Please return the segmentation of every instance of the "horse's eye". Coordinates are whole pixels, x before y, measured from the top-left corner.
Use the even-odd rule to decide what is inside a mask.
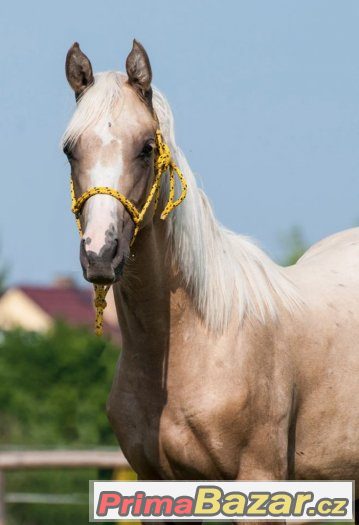
[[[151,155],[154,148],[154,143],[152,142],[147,142],[144,146],[141,152],[140,157],[143,158],[147,158]]]

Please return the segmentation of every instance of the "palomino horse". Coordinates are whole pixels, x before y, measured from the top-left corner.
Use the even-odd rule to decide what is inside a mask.
[[[108,186],[122,193],[139,209],[146,202],[153,180],[157,152],[155,131],[159,128],[188,184],[187,198],[164,221],[159,217],[168,199],[168,182],[163,178],[158,207],[152,203],[148,208],[135,241],[130,248],[135,224],[126,208],[110,195],[97,194],[88,199],[82,210],[81,262],[85,278],[92,283],[112,283],[123,340],[123,348],[108,404],[109,418],[126,457],[141,479],[272,480],[301,479],[359,479],[359,228],[336,234],[313,246],[294,266],[283,268],[275,264],[252,242],[221,227],[214,217],[206,196],[198,187],[187,161],[175,141],[173,119],[169,106],[163,96],[151,86],[151,68],[145,49],[136,40],[126,62],[127,75],[115,71],[93,75],[91,63],[75,43],[68,52],[66,64],[67,78],[76,95],[77,108],[64,135],[64,148],[69,158],[76,197],[94,186]]]

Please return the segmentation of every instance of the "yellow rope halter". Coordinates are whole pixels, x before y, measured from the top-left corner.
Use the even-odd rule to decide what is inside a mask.
[[[155,160],[155,170],[154,181],[145,203],[140,211],[135,207],[133,203],[122,194],[116,190],[109,187],[100,186],[91,188],[85,192],[77,199],[75,195],[73,182],[71,178],[71,189],[72,211],[75,214],[77,226],[80,234],[82,237],[82,230],[80,220],[80,215],[84,205],[89,198],[97,194],[109,195],[121,202],[131,217],[135,225],[134,233],[130,244],[132,247],[146,212],[154,198],[155,210],[157,207],[162,176],[168,169],[169,173],[169,197],[166,205],[160,216],[162,220],[166,219],[169,213],[185,199],[187,191],[187,184],[181,171],[177,165],[173,162],[169,148],[163,140],[161,130],[156,130],[156,143],[158,154]],[[102,335],[103,331],[103,317],[104,311],[107,305],[106,298],[107,293],[111,285],[100,285],[94,284],[95,295],[94,304],[96,312],[95,329],[96,335]],[[177,174],[181,184],[182,189],[179,198],[175,200],[175,174]]]

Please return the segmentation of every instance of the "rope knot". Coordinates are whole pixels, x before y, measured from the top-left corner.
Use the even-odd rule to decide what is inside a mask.
[[[103,314],[105,309],[107,305],[106,296],[109,289],[110,285],[106,286],[102,285],[94,285],[95,296],[94,300],[94,304],[96,312],[95,331],[96,335],[102,335],[103,331]]]
[[[166,171],[170,167],[171,163],[171,154],[168,146],[162,142],[158,142],[159,155],[158,156],[156,160],[156,171],[162,173]]]
[[[106,308],[107,304],[106,298],[97,296],[94,301],[94,304],[96,309],[100,309],[104,310]]]

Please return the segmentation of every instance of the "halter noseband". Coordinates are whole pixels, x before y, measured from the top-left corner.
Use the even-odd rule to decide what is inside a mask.
[[[88,199],[95,195],[109,195],[121,202],[129,214],[135,226],[134,232],[130,245],[132,246],[137,235],[147,210],[154,199],[156,210],[158,202],[162,176],[168,169],[169,173],[169,196],[167,204],[161,214],[160,219],[165,220],[170,212],[176,207],[182,203],[186,196],[187,190],[187,183],[179,167],[173,162],[169,148],[163,140],[161,132],[158,128],[156,132],[156,143],[158,154],[155,160],[154,165],[155,170],[154,181],[145,203],[141,210],[138,210],[135,205],[120,192],[112,188],[104,186],[93,187],[86,191],[77,199],[74,190],[73,180],[71,178],[71,190],[72,212],[75,214],[77,226],[80,234],[82,237],[82,230],[80,220],[80,215],[84,205]],[[96,335],[102,335],[103,331],[103,313],[107,305],[106,298],[107,293],[111,285],[100,285],[94,284],[95,295],[94,304],[96,311],[95,331]],[[178,199],[175,199],[175,174],[177,174],[181,184],[181,193]]]

